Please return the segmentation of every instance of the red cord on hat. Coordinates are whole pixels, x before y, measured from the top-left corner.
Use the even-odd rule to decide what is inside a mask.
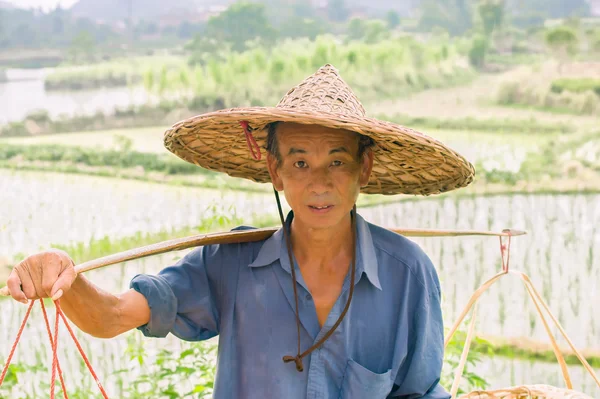
[[[249,126],[248,121],[239,121],[240,125],[243,127],[245,135],[248,148],[254,160],[261,160],[261,155],[260,148],[257,143],[251,132],[251,128]]]

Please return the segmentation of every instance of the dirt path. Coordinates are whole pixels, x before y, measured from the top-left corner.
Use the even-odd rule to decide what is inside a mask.
[[[466,86],[442,89],[435,89],[424,91],[403,99],[382,101],[368,107],[370,115],[381,114],[391,115],[396,114],[403,114],[415,117],[430,117],[454,119],[469,117],[480,119],[533,119],[544,122],[571,123],[581,126],[598,126],[597,117],[565,114],[559,114],[530,109],[500,106],[493,103],[500,85],[504,81],[514,79],[523,69],[517,69],[500,74],[490,75],[482,75]]]

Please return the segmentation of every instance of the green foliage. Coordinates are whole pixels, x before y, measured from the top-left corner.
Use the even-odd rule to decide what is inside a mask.
[[[349,40],[359,40],[369,44],[373,44],[389,38],[390,32],[384,22],[380,20],[370,20],[359,18],[353,18],[348,24],[347,32]]]
[[[484,355],[494,355],[489,346],[486,346],[487,341],[477,337],[474,337],[471,343],[471,347],[467,358],[467,362],[463,371],[461,383],[459,386],[458,394],[462,394],[477,390],[485,390],[488,386],[488,382],[474,370],[477,370],[477,365],[482,359]],[[449,390],[454,380],[455,371],[458,367],[466,338],[466,333],[463,331],[457,331],[449,342],[445,352],[443,369],[440,382],[442,386]],[[475,346],[485,348],[484,352],[475,349]]]
[[[313,40],[318,36],[325,33],[326,22],[320,19],[292,16],[279,29],[279,34],[281,37],[298,38],[306,37]]]
[[[561,78],[563,79],[554,80],[551,85],[551,91],[555,93],[561,93],[565,91],[576,93],[582,93],[587,91],[591,91],[595,93],[600,97],[600,79],[586,78],[573,79],[565,78]]]
[[[453,35],[461,35],[468,31],[472,26],[472,14],[470,0],[451,0],[447,1],[431,0],[422,0],[419,10],[420,14],[418,28],[423,31],[430,32],[433,28],[438,27],[443,28]]]
[[[501,85],[497,95],[497,103],[504,105],[514,105],[527,106],[560,113],[567,113],[587,115],[600,115],[600,97],[589,90],[582,90],[590,87],[588,82],[582,83],[578,82],[560,83],[552,89],[552,86],[542,87],[530,86],[521,82],[516,81],[514,82],[505,82]],[[567,87],[572,87],[573,91],[566,89]]]
[[[101,166],[107,166],[119,168],[130,168],[141,167],[146,171],[160,172],[171,175],[182,174],[205,174],[209,175],[213,173],[177,158],[169,154],[158,154],[130,151],[131,145],[127,140],[122,140],[118,143],[119,149],[113,150],[100,150],[93,148],[52,145],[15,145],[5,144],[0,147],[0,161],[6,161],[16,157],[26,161],[66,162],[76,164],[81,164],[94,167]]]
[[[513,22],[520,26],[542,26],[545,19],[553,19],[566,18],[572,16],[589,16],[590,6],[587,0],[507,0],[508,7],[512,9],[513,18]]]
[[[446,86],[463,77],[472,76],[472,69],[464,67],[453,43],[441,38],[424,43],[411,38],[380,39],[388,33],[385,25],[379,20],[372,24],[358,20],[350,23],[357,28],[357,34],[364,34],[371,43],[353,40],[344,44],[329,36],[319,36],[315,41],[303,40],[285,40],[268,50],[257,46],[240,54],[228,53],[225,60],[210,60],[206,65],[193,67],[191,84],[186,87],[174,80],[168,85],[170,91],[187,90],[190,96],[198,98],[209,98],[218,94],[222,97],[225,107],[252,104],[274,105],[288,89],[328,62],[337,68],[363,102],[375,99],[387,98],[428,88]],[[285,53],[285,59],[279,55]]]
[[[125,67],[108,67],[104,66],[100,67],[96,66],[73,70],[65,71],[59,71],[52,73],[46,77],[44,84],[46,90],[82,90],[106,87],[121,87],[126,86],[130,82],[136,82],[140,81],[140,77],[133,69]]]
[[[487,37],[481,34],[477,34],[473,37],[471,47],[469,51],[469,61],[474,67],[479,68],[483,67],[485,63],[485,59],[488,51],[489,45],[489,41]]]
[[[69,53],[69,58],[71,62],[75,64],[89,62],[93,60],[94,48],[96,44],[95,39],[91,33],[87,30],[83,30],[78,33],[73,39],[70,46]]]
[[[391,121],[405,126],[409,126],[425,130],[430,129],[458,130],[462,131],[485,132],[504,134],[505,133],[538,134],[546,135],[553,134],[573,133],[574,129],[572,125],[565,123],[544,123],[532,118],[530,119],[520,119],[508,118],[504,119],[480,118],[474,118],[470,117],[462,118],[451,118],[445,119],[433,117],[412,117],[408,115],[397,114],[392,116],[382,115],[378,116],[379,119]]]
[[[244,2],[239,2],[233,4],[225,11],[216,16],[210,18],[207,24],[206,31],[206,36],[213,38],[219,43],[224,42],[231,44],[233,51],[241,51],[247,48],[246,42],[253,39],[260,39],[263,41],[268,42],[275,39],[275,30],[271,25],[267,17],[264,4]]]
[[[477,4],[477,9],[479,16],[481,19],[484,30],[486,36],[490,37],[493,32],[503,25],[505,6],[505,0],[482,0]]]
[[[391,10],[386,13],[386,19],[388,28],[393,29],[397,28],[400,24],[400,18],[399,14],[395,11]]]
[[[350,13],[345,0],[329,0],[327,3],[327,13],[328,17],[331,21],[338,22],[343,22],[347,20],[350,14]]]
[[[156,355],[156,360],[151,363],[146,361],[147,354],[143,346],[131,342],[124,356],[129,357],[132,367],[141,368],[141,373],[133,380],[123,386],[124,390],[121,397],[125,399],[144,399],[150,397],[177,399],[207,398],[212,397],[213,387],[216,370],[214,365],[217,351],[217,345],[206,342],[202,342],[183,345],[186,349],[179,353],[166,349],[160,350]],[[131,371],[129,369],[117,370],[115,374]]]
[[[558,26],[548,30],[545,35],[545,40],[548,46],[555,52],[561,54],[574,54],[577,50],[578,39],[575,31],[571,28],[567,26]]]

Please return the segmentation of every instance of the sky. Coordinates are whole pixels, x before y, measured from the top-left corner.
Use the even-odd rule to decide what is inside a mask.
[[[2,0],[17,7],[28,8],[38,8],[40,7],[45,10],[54,9],[57,5],[61,5],[64,8],[68,8],[79,0]]]

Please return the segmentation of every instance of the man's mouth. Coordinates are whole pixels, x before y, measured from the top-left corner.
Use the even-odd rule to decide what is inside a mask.
[[[327,205],[319,206],[309,205],[309,206],[311,209],[322,210],[328,209],[334,206],[332,205]]]

